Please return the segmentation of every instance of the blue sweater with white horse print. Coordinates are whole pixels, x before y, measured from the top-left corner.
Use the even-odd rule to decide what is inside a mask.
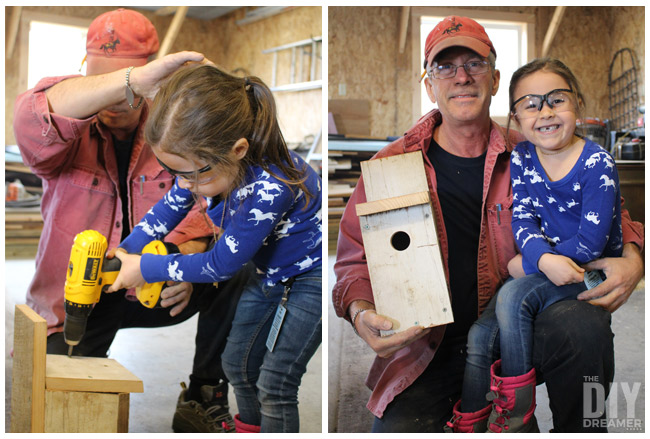
[[[540,162],[534,145],[527,141],[517,144],[511,156],[511,173],[513,194],[512,229],[523,257],[523,267],[526,274],[538,272],[538,261],[544,253],[559,254],[571,258],[580,265],[601,257],[620,256],[622,251],[621,200],[618,176],[614,160],[610,154],[596,143],[587,139],[580,157],[566,176],[556,181],[550,180]]]
[[[269,166],[275,177],[258,166],[248,168],[243,184],[229,194],[228,198],[218,203],[209,197],[207,213],[215,225],[222,228],[222,235],[210,251],[188,255],[175,254],[165,255],[142,254],[140,268],[144,279],[149,283],[171,280],[198,283],[213,283],[229,279],[251,260],[256,265],[258,274],[270,286],[320,266],[322,262],[321,243],[322,239],[321,210],[321,179],[297,154],[290,152],[297,169],[304,169],[306,178],[305,184],[311,195],[308,202],[303,191],[282,181],[287,178],[276,166]],[[139,253],[148,242],[161,239],[172,230],[186,215],[195,203],[190,190],[179,188],[177,181],[170,190],[145,216],[120,246],[130,253]]]

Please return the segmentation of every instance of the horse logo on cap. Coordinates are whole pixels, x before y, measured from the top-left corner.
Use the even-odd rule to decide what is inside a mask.
[[[113,40],[113,35],[111,35],[110,41],[107,43],[101,45],[99,49],[103,50],[105,55],[108,56],[116,51],[116,45],[121,43],[119,39],[117,39]]]
[[[450,34],[450,35],[455,32],[459,32],[461,25],[462,27],[462,23],[459,23],[455,25],[449,27],[443,31],[443,34]]]

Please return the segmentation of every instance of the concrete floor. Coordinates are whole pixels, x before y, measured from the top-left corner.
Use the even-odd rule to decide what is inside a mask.
[[[194,339],[197,316],[174,327],[145,329],[139,328],[120,330],[111,348],[109,357],[115,359],[142,380],[144,384],[144,393],[131,393],[130,408],[129,433],[158,433],[172,432],[171,425],[178,397],[181,390],[180,383],[184,381],[189,384],[188,378],[191,368],[194,351],[193,343],[187,341]],[[11,380],[12,362],[10,355],[13,344],[13,321],[15,305],[25,303],[25,292],[34,272],[34,260],[7,260],[5,266],[5,431],[9,432],[10,424]],[[320,347],[309,363],[299,391],[300,432],[321,433],[323,420],[322,413],[322,347]],[[229,396],[231,414],[237,413],[235,398],[231,389]]]
[[[328,433],[347,433],[370,432],[374,417],[365,407],[371,392],[363,383],[375,354],[360,338],[355,335],[349,323],[335,315],[331,300],[331,294],[328,294],[329,341],[328,352],[329,367],[328,372],[329,385],[328,390]],[[612,328],[615,335],[615,350],[616,372],[607,408],[610,419],[609,432],[645,432],[645,307],[644,283],[643,279],[626,304],[612,315]],[[541,432],[548,432],[552,427],[552,417],[545,385],[539,385],[537,389],[537,404],[536,415]],[[330,292],[335,280],[333,271],[334,257],[330,255],[328,263]]]

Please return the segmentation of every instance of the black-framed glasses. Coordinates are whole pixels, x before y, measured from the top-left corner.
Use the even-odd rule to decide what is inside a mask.
[[[212,180],[213,178],[204,179],[204,180],[199,179],[198,182],[195,178],[196,176],[207,172],[212,169],[212,165],[207,165],[195,171],[178,171],[173,169],[169,167],[164,163],[156,156],[156,159],[162,168],[166,171],[173,176],[179,177],[189,182],[194,182],[196,181],[200,184],[208,182]]]
[[[530,94],[521,97],[514,102],[510,111],[520,118],[524,119],[529,118],[536,117],[542,109],[545,102],[552,109],[557,112],[568,111],[574,109],[572,99],[573,93],[573,89],[554,89],[543,95]]]
[[[447,64],[433,65],[430,70],[430,74],[437,79],[448,79],[456,77],[458,67],[463,67],[466,73],[471,76],[479,75],[485,73],[489,70],[489,62],[486,60],[471,60],[461,65]]]

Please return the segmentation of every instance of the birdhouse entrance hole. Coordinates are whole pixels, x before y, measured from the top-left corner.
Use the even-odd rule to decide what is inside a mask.
[[[410,245],[411,240],[409,235],[406,232],[400,231],[394,234],[391,238],[391,244],[395,249],[399,251],[403,251],[407,249]]]

